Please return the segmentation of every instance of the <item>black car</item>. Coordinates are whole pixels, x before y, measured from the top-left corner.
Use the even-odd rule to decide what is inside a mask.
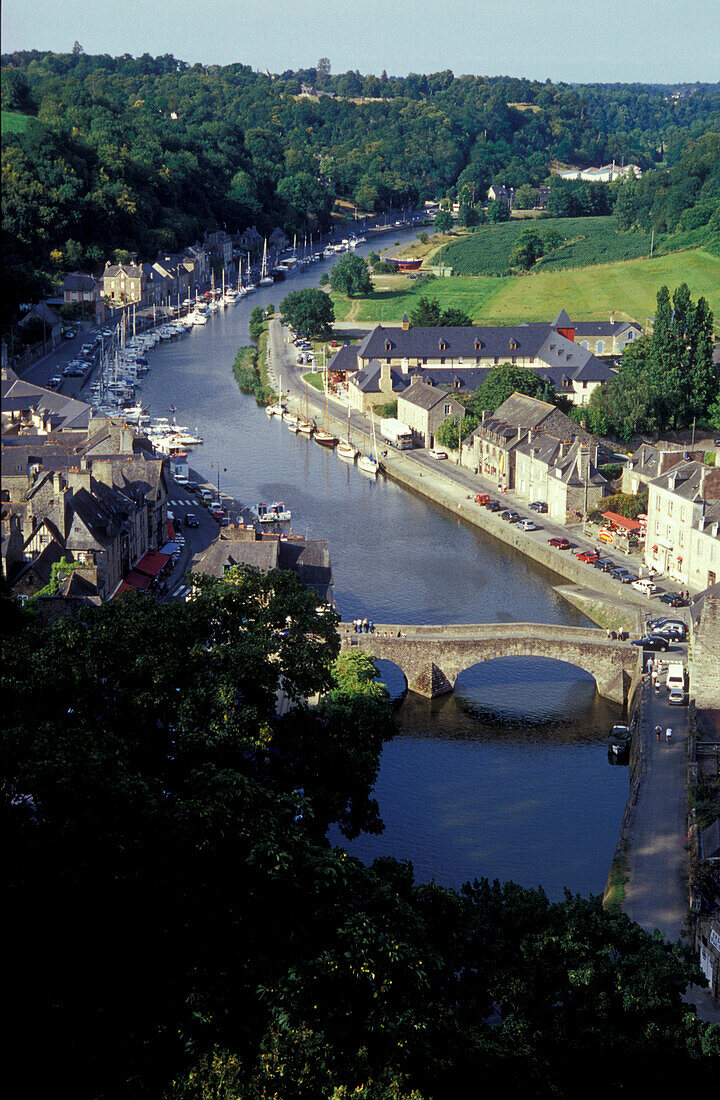
[[[190,492],[197,492],[199,488],[198,484],[193,481],[188,481],[186,485],[185,484],[185,489]]]
[[[632,641],[632,645],[640,646],[644,649],[666,651],[669,647],[669,639],[659,635],[649,635],[642,638]]]
[[[200,522],[198,518],[195,514],[191,513],[187,513],[185,516],[184,521],[185,526],[189,528],[200,528]]]
[[[534,501],[529,505],[530,509],[535,511],[539,513],[547,513],[548,509],[546,502],[542,501]]]
[[[501,506],[498,502],[494,500],[490,500],[484,505],[488,510],[492,512],[497,512],[501,510]]]
[[[623,583],[629,583],[631,575],[624,567],[619,566],[611,569],[609,574]]]
[[[665,603],[673,607],[681,607],[688,606],[689,602],[686,598],[677,593],[666,592],[660,596],[660,601]]]
[[[512,510],[507,510],[502,512],[501,518],[507,522],[512,523],[516,523],[521,519],[518,513]]]
[[[687,631],[685,627],[672,624],[661,626],[653,629],[653,634],[665,637],[673,641],[684,642],[687,637]]]
[[[603,572],[607,572],[614,568],[615,568],[614,562],[609,559],[603,558],[599,558],[592,563],[594,568],[596,568]]]

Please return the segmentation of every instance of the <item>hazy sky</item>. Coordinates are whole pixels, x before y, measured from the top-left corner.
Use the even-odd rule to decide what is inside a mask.
[[[394,75],[452,69],[455,74],[510,75],[570,82],[714,82],[720,79],[720,0],[441,0],[193,0],[2,0],[2,52],[31,49],[69,52],[77,39],[87,53],[172,55],[189,63],[224,64],[239,62],[274,72],[312,66],[322,55],[330,58],[335,74],[350,69],[379,74],[383,69]]]

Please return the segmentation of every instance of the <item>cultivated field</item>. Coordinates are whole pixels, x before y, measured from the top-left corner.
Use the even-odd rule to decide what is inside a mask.
[[[516,323],[533,320],[551,320],[563,307],[576,320],[607,319],[613,310],[618,319],[634,319],[643,324],[654,314],[657,290],[664,284],[672,291],[683,282],[687,282],[693,299],[705,295],[716,318],[716,328],[720,330],[720,259],[700,249],[652,258],[562,271],[539,272],[522,277],[460,277],[408,280],[406,276],[377,277],[373,294],[366,298],[350,300],[334,294],[336,319],[349,322],[356,321],[399,322],[406,311],[410,315],[420,296],[437,297],[442,309],[452,306],[463,308],[476,323]]]
[[[638,232],[622,233],[617,231],[614,217],[600,217],[540,219],[534,223],[517,220],[490,226],[483,226],[444,248],[439,258],[459,275],[484,275],[501,276],[510,273],[510,255],[522,234],[530,228],[542,237],[552,231],[561,237],[561,243],[538,262],[533,269],[578,267],[625,261],[649,255],[651,242],[650,234]]]

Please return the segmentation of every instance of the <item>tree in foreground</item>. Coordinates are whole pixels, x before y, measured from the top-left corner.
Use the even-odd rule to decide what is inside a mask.
[[[472,320],[464,310],[458,307],[450,307],[442,312],[438,297],[420,296],[415,307],[411,312],[409,320],[412,327],[467,327],[472,325]]]
[[[314,288],[309,288],[292,292],[285,297],[280,306],[282,323],[290,326],[301,335],[307,337],[312,336],[325,339],[331,335],[331,326],[335,318],[333,302],[325,292]]]
[[[372,290],[372,282],[365,260],[351,252],[341,257],[331,270],[329,280],[331,288],[350,297],[369,294]]]
[[[452,214],[446,210],[439,210],[435,218],[434,223],[435,230],[440,233],[447,232],[452,229],[454,223],[453,222]]]
[[[2,678],[5,713],[2,780],[10,929],[5,978],[12,995],[13,1023],[28,1041],[33,1092],[47,1093],[59,1079],[70,1080],[76,1100],[124,1097],[173,1100],[358,1097],[368,1100],[435,1100],[473,1094],[479,1083],[510,1097],[575,1097],[578,1080],[596,1076],[612,1089],[642,1079],[651,1088],[672,1070],[707,1086],[718,1050],[718,1031],[696,1022],[680,999],[688,982],[702,980],[685,949],[649,935],[622,914],[604,913],[599,897],[549,901],[542,891],[481,880],[456,891],[414,881],[411,866],[384,858],[367,867],[326,841],[327,827],[336,822],[346,835],[381,827],[371,795],[383,741],[393,734],[392,711],[365,655],[339,654],[335,618],[293,574],[238,569],[222,580],[202,579],[189,603],[161,605],[131,594],[73,620],[40,628],[33,612],[5,597]],[[295,706],[278,718],[274,700],[279,684]],[[38,690],[38,670],[52,670],[52,690]],[[324,699],[314,711],[303,700],[316,690]],[[7,1036],[21,1062],[24,1048],[14,1034]]]

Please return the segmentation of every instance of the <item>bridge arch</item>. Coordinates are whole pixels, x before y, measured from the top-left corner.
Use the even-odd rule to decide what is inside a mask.
[[[342,648],[359,647],[376,657],[390,660],[405,673],[409,690],[431,697],[451,692],[460,673],[471,666],[500,657],[515,656],[532,656],[547,657],[575,665],[594,677],[599,693],[619,703],[626,703],[633,677],[637,674],[640,657],[636,648],[626,643],[609,641],[600,630],[542,624],[509,624],[451,625],[439,627],[419,626],[377,626],[374,634],[354,635],[347,627],[342,634]]]

